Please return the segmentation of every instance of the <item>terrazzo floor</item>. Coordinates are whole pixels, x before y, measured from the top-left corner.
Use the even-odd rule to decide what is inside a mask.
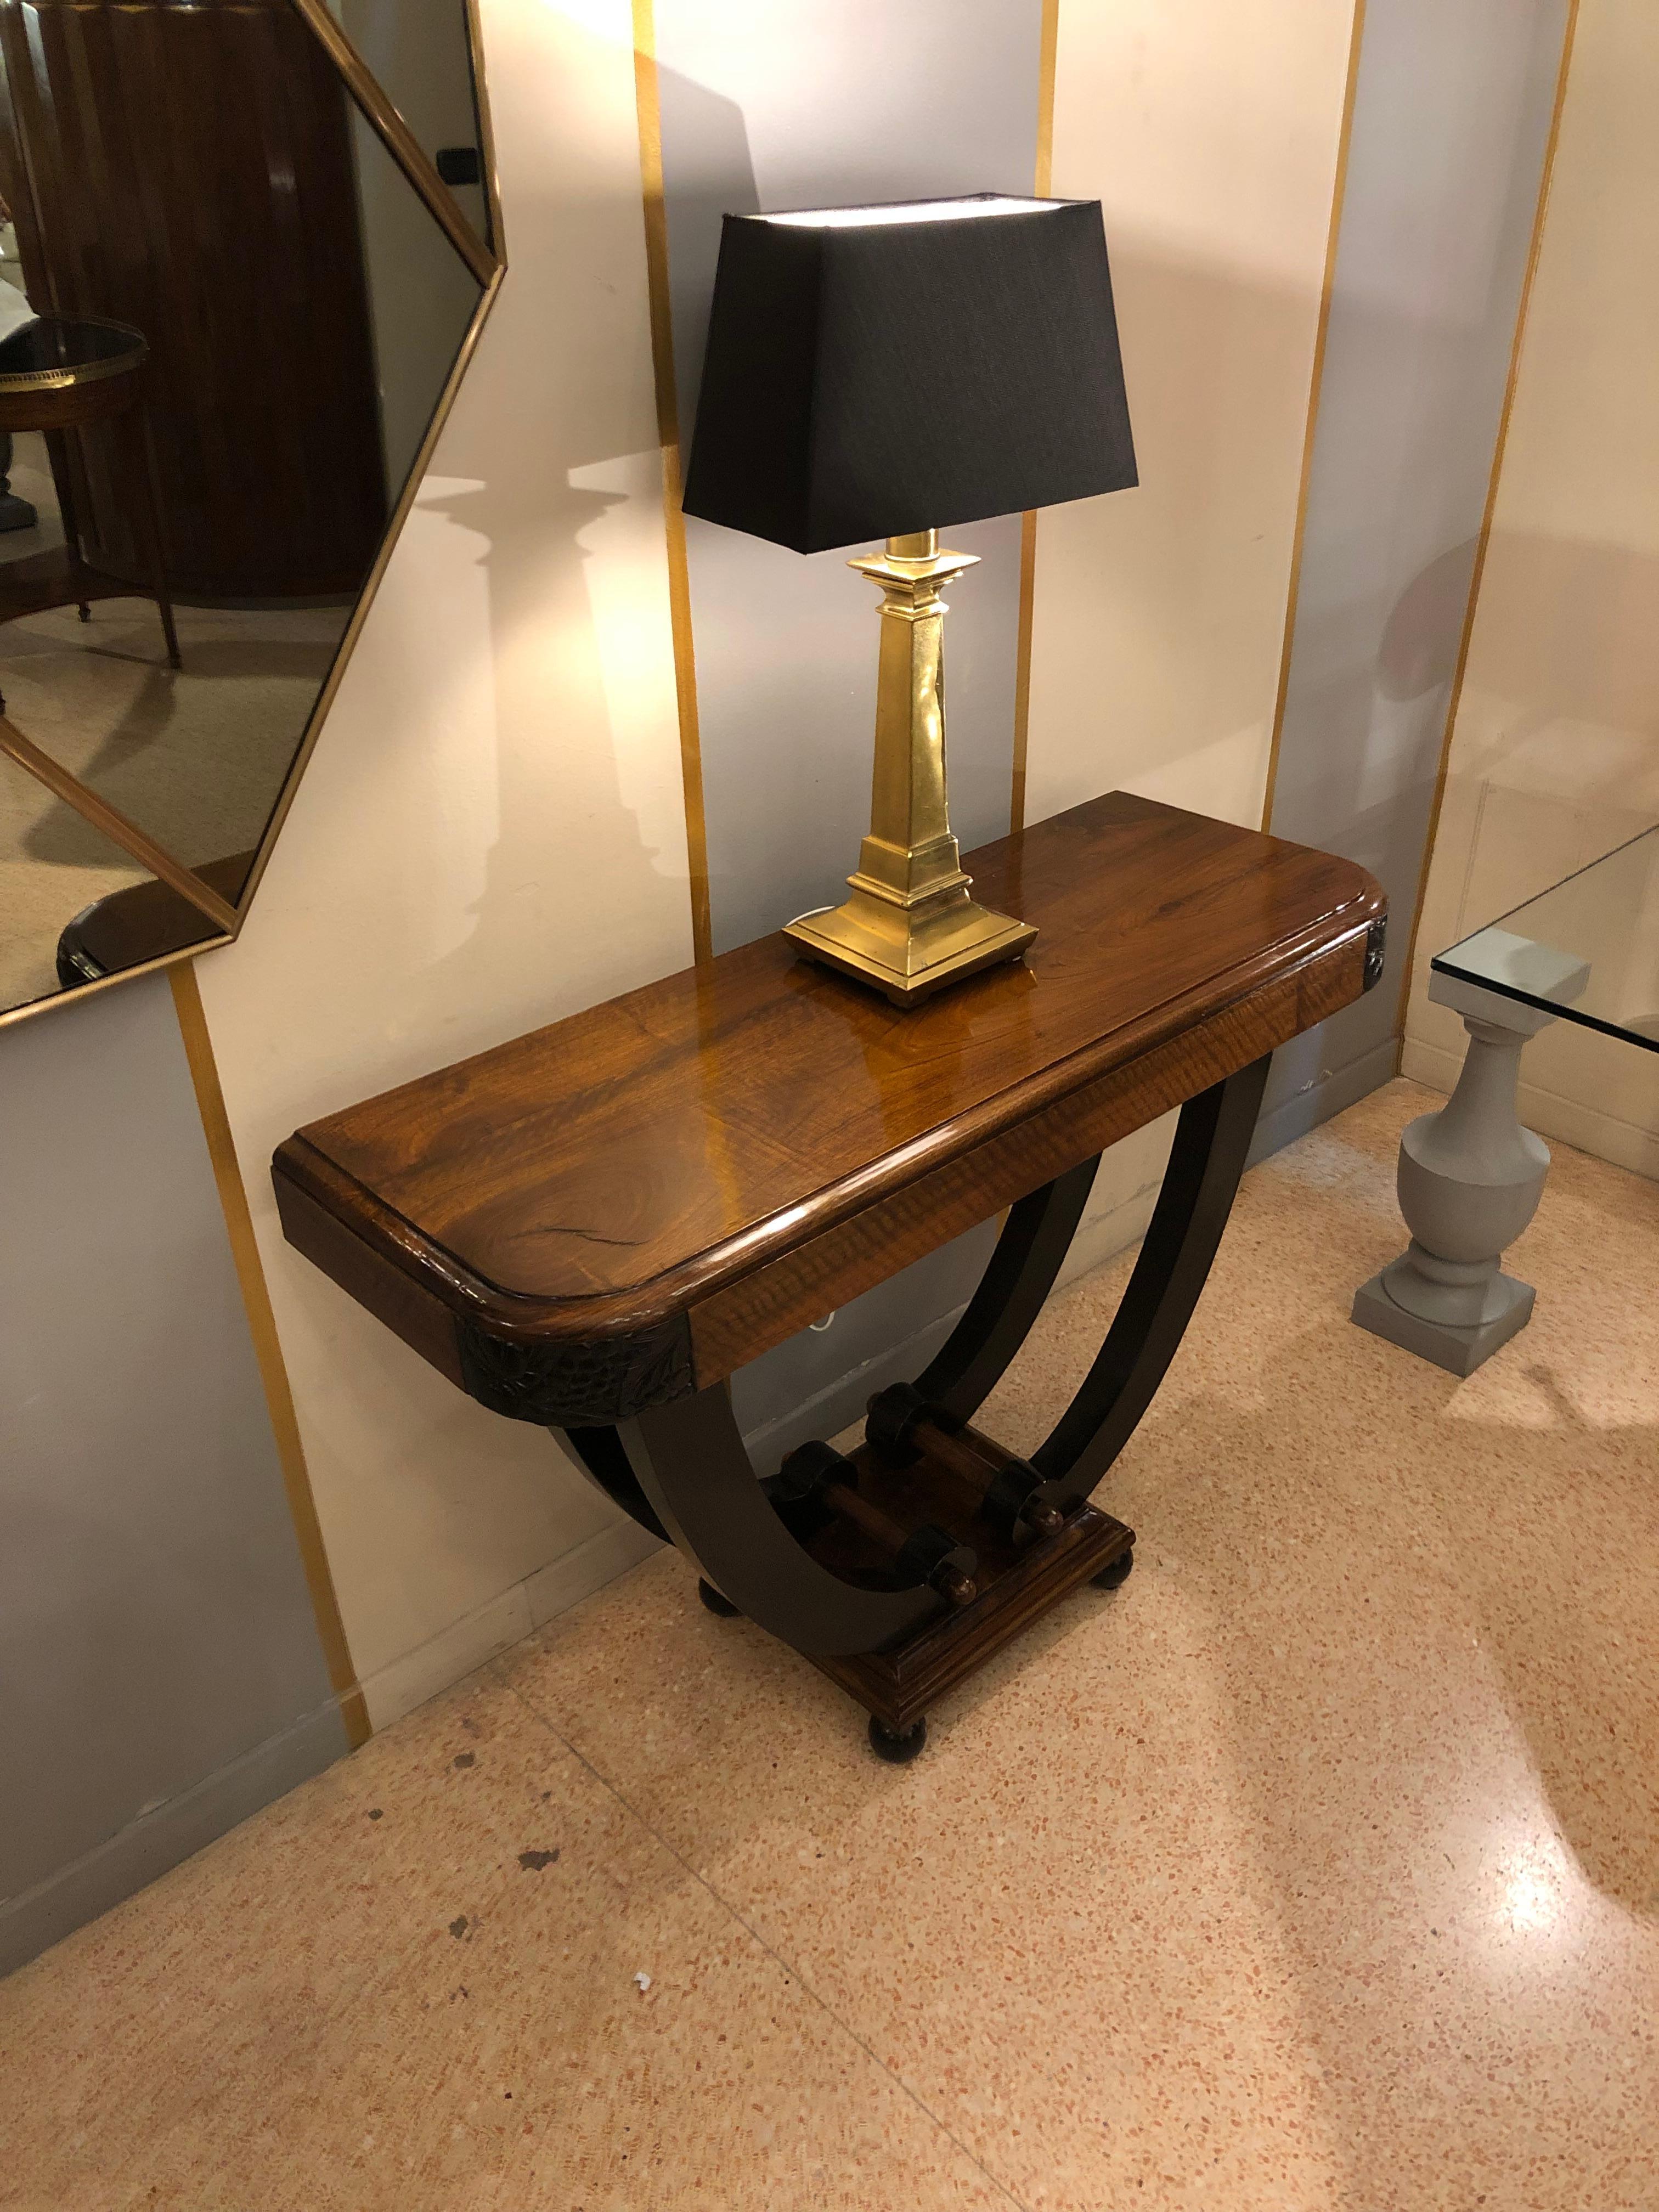
[[[538,2212],[1215,2209],[1215,2212],[1652,2212],[1659,2194],[1659,1188],[1559,1147],[1541,1212],[1514,1260],[1540,1291],[1534,1326],[1462,1383],[1350,1327],[1351,1291],[1398,1247],[1390,1182],[1398,1127],[1429,1096],[1396,1083],[1249,1177],[1194,1330],[1102,1500],[1139,1529],[1137,1571],[1117,1594],[1085,1590],[936,1713],[927,1755],[904,1770],[871,1759],[857,1713],[810,1668],[749,1627],[704,1613],[683,1565],[665,1553],[0,1985],[0,2203],[63,2212],[152,2206]],[[1060,1297],[985,1419],[1016,1446],[1035,1440],[1094,1345],[1127,1269],[1118,1261]]]

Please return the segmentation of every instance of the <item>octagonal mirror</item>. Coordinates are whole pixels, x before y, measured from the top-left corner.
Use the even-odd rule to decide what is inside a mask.
[[[13,1019],[234,936],[246,907],[503,268],[474,17],[461,0],[0,0],[0,1021]]]

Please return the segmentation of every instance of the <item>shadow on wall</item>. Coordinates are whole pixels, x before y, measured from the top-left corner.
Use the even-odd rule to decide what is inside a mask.
[[[1440,687],[1449,688],[1455,678],[1479,542],[1472,537],[1425,565],[1399,597],[1384,625],[1377,662],[1377,689],[1385,699],[1400,702],[1413,702]]]
[[[638,266],[641,206],[636,194],[573,209],[556,188],[531,192],[505,176],[510,267],[491,329],[469,376],[442,449],[445,470],[470,483],[424,497],[422,507],[477,537],[486,586],[499,726],[538,732],[534,743],[500,748],[499,831],[470,939],[447,957],[491,973],[520,939],[521,890],[545,864],[534,824],[552,814],[582,839],[585,882],[612,880],[629,888],[617,903],[653,908],[654,919],[636,916],[633,934],[655,942],[690,910],[685,828],[679,807],[642,794],[646,754],[677,742],[678,721],[666,636],[660,452],[653,446],[620,454],[615,451],[616,392],[579,334],[585,309],[608,265]],[[722,206],[757,205],[742,114],[733,103],[662,71],[662,96],[701,111],[703,141],[726,148],[733,184],[718,188]],[[624,955],[607,961],[590,895],[566,921],[582,937],[583,1004],[642,980]],[[500,420],[535,425],[501,466]],[[654,419],[655,392],[647,380],[634,396],[642,423]],[[596,761],[592,733],[610,728],[610,759]],[[556,720],[544,703],[556,691]]]
[[[1659,817],[1659,628],[1650,618],[1659,595],[1659,556],[1619,547],[1501,531],[1492,536],[1483,574],[1474,650],[1450,773],[1463,779],[1492,777],[1572,806],[1608,809],[1607,845]],[[1441,692],[1445,700],[1425,737],[1444,732],[1477,546],[1472,538],[1425,565],[1389,611],[1376,663],[1375,692],[1388,706],[1410,706]],[[1392,811],[1393,794],[1365,805],[1366,745],[1332,745],[1325,780],[1348,779],[1352,818],[1363,842],[1367,821]],[[1549,857],[1515,897],[1532,896],[1577,861]],[[1326,702],[1340,728],[1361,702],[1333,691]],[[1439,764],[1437,744],[1413,780],[1430,792]],[[1486,670],[1502,670],[1501,688],[1486,684]]]
[[[428,763],[395,801],[404,819],[386,825],[409,848],[401,879],[416,910],[423,877],[442,885],[467,868],[465,934],[455,935],[453,897],[438,902],[450,933],[421,966],[419,990],[441,1013],[459,1006],[498,1013],[490,1032],[501,1036],[612,995],[669,968],[663,945],[689,945],[688,870],[666,594],[661,473],[650,361],[639,342],[637,293],[615,278],[641,265],[638,185],[603,194],[579,149],[566,174],[556,150],[538,143],[522,175],[512,165],[530,135],[522,121],[501,134],[508,268],[501,295],[461,388],[410,525],[410,554],[429,578],[416,626],[413,599],[396,641],[372,622],[351,672],[374,686],[378,720],[430,732]],[[591,47],[596,79],[616,68],[608,42],[565,21],[560,46]],[[407,1061],[409,1073],[434,1059],[429,1048]],[[415,912],[413,943],[428,921]]]
[[[1540,891],[1659,820],[1659,630],[1650,616],[1659,589],[1659,556],[1600,543],[1505,532],[1494,533],[1482,582],[1478,621],[1453,744],[1419,955],[1424,956]]]
[[[1638,738],[1650,747],[1659,797],[1659,626],[1652,613],[1659,600],[1659,554],[1613,544],[1498,530],[1493,533],[1482,584],[1480,624],[1469,681],[1481,681],[1487,668],[1502,670],[1502,694],[1523,711],[1516,734],[1522,735],[1548,721],[1590,726]],[[1565,781],[1571,781],[1581,763],[1564,762]]]

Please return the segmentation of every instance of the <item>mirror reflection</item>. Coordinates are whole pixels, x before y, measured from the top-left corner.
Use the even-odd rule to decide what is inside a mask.
[[[382,78],[359,78],[360,104],[299,0],[132,0],[89,9],[76,0],[0,0],[0,746],[34,787],[1,808],[0,1009],[19,1005],[219,933],[244,886],[483,294],[483,283],[370,117],[378,113],[458,180],[447,189],[468,223],[488,228],[465,0],[335,0],[331,12]],[[124,900],[112,916],[82,917],[103,896]]]
[[[329,0],[330,11],[344,30],[375,82],[392,104],[483,241],[494,243],[488,202],[483,185],[483,158],[472,68],[472,49],[466,9],[443,0]]]
[[[27,1004],[170,951],[213,940],[220,933],[215,921],[157,879],[12,759],[0,751],[0,1007]],[[65,897],[80,902],[66,912]]]

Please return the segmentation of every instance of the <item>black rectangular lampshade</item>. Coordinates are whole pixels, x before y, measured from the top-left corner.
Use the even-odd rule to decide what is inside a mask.
[[[1099,202],[1013,200],[988,193],[966,200],[725,219],[697,417],[683,504],[687,512],[805,553],[1020,511],[1133,486],[1137,477]]]

